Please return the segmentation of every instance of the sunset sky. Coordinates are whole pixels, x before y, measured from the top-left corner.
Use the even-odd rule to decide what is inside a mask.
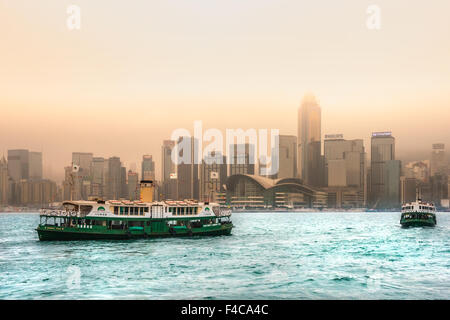
[[[63,167],[70,164],[72,151],[92,152],[97,156],[119,156],[127,166],[135,162],[138,168],[143,154],[152,154],[157,160],[157,179],[160,175],[160,152],[162,140],[168,139],[175,128],[192,129],[194,120],[202,120],[204,128],[277,128],[283,134],[297,134],[297,110],[305,92],[314,92],[322,107],[322,135],[341,132],[347,139],[364,138],[366,149],[370,149],[371,131],[392,131],[397,140],[397,157],[431,151],[431,143],[444,142],[450,151],[450,0],[373,0],[310,1],[288,0],[145,0],[140,1],[84,0],[0,0],[0,156],[12,148],[23,148],[44,152],[44,172],[49,178],[63,179]],[[381,9],[381,30],[370,30],[366,27],[367,7],[376,3]],[[81,7],[81,30],[68,30],[66,9],[71,3]]]

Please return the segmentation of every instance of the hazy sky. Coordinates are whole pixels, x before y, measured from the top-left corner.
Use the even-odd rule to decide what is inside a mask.
[[[203,120],[204,128],[279,128],[282,134],[296,134],[297,110],[303,95],[310,90],[316,95],[322,108],[322,134],[343,133],[346,138],[365,138],[368,150],[371,131],[391,130],[397,139],[397,154],[430,151],[432,142],[445,142],[450,149],[450,0],[376,0],[307,1],[291,0],[179,0],[141,1],[83,0],[0,0],[0,154],[11,148],[25,148],[44,152],[45,170],[50,177],[62,178],[64,165],[70,164],[72,151],[91,152],[98,156],[119,156],[128,165],[139,162],[143,154],[151,154],[156,158],[159,177],[161,143],[174,129],[182,127],[192,130],[194,120]],[[67,8],[71,3],[81,7],[81,30],[70,31],[66,26]],[[370,30],[366,27],[367,7],[376,3],[381,9],[381,30]]]

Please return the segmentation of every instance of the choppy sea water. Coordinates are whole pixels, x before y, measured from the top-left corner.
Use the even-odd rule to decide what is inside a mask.
[[[112,241],[39,242],[35,229],[39,220],[38,214],[0,214],[0,299],[450,299],[450,213],[439,213],[437,217],[438,225],[434,228],[422,228],[402,229],[399,224],[400,213],[278,213],[236,213],[231,217],[235,226],[231,236]]]

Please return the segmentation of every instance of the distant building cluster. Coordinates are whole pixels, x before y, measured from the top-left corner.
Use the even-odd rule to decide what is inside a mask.
[[[39,207],[45,206],[57,200],[58,190],[56,183],[52,181],[43,178],[43,166],[42,153],[21,149],[15,150],[8,150],[7,160],[4,155],[0,161],[0,207],[10,206]]]
[[[65,178],[61,186],[42,177],[42,153],[25,150],[8,150],[8,157],[0,159],[0,207],[11,206],[47,206],[54,201],[75,200],[112,199],[139,200],[139,186],[141,180],[152,181],[155,187],[154,200],[177,200],[194,199],[202,201],[214,201],[228,207],[253,209],[296,208],[337,208],[341,209],[364,208],[377,210],[398,209],[402,203],[414,201],[418,193],[424,201],[431,201],[441,208],[448,208],[450,195],[449,172],[450,167],[444,144],[433,143],[429,159],[404,163],[397,159],[395,151],[396,141],[391,132],[372,132],[369,160],[363,138],[347,140],[342,134],[326,134],[322,140],[321,121],[321,109],[315,97],[307,94],[298,109],[298,135],[279,135],[278,152],[279,157],[275,160],[279,169],[276,174],[264,175],[271,170],[263,170],[268,164],[253,161],[256,148],[252,143],[238,143],[229,145],[228,156],[218,152],[211,152],[199,161],[196,151],[199,141],[192,137],[180,137],[177,141],[163,140],[161,152],[161,181],[156,181],[156,169],[153,155],[143,155],[140,173],[135,168],[127,169],[118,157],[96,157],[91,153],[73,152],[72,163],[65,168]],[[185,161],[173,161],[172,154],[175,147],[181,143],[190,147],[182,149],[186,154],[174,155]]]

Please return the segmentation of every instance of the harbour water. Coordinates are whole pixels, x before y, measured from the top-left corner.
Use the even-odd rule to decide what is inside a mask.
[[[399,226],[400,213],[331,212],[321,213],[265,213],[236,213],[231,217],[235,226],[231,236],[192,238],[177,238],[123,241],[39,242],[35,229],[39,221],[39,214],[0,213],[0,299],[450,299],[450,213],[437,213],[438,225],[434,228],[418,228],[404,229]]]

